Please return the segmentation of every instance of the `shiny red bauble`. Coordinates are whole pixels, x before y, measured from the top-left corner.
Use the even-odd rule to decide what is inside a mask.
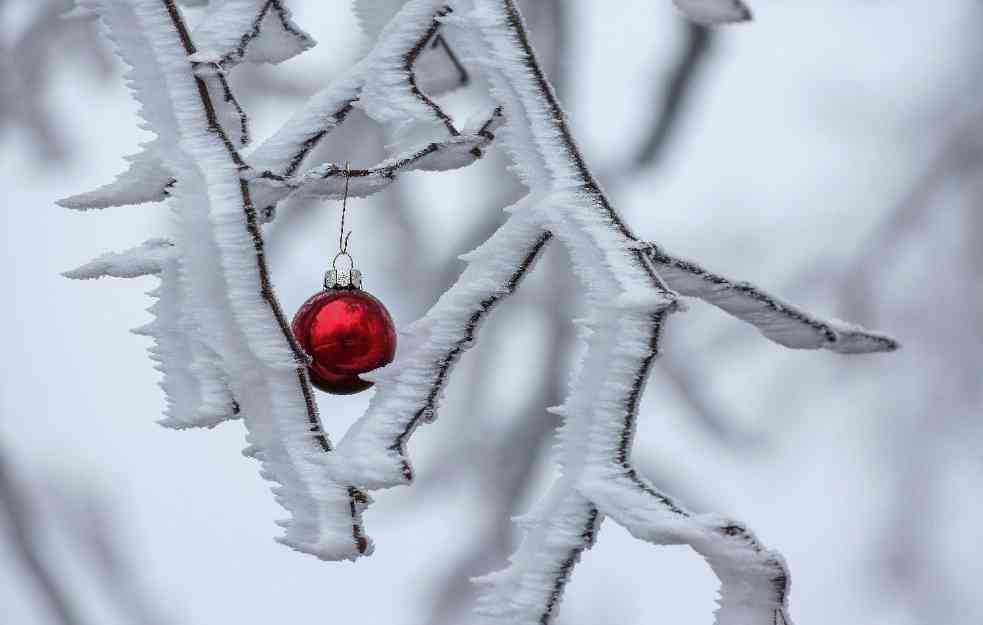
[[[370,388],[374,383],[362,379],[358,375],[389,364],[394,358],[396,346],[396,334],[393,320],[384,305],[369,293],[356,288],[330,288],[314,295],[304,303],[293,319],[292,331],[300,345],[313,360],[309,365],[309,379],[315,387],[332,394],[353,394]]]

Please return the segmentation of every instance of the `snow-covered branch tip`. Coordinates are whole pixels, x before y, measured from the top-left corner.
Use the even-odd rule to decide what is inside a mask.
[[[669,255],[656,244],[649,244],[648,253],[658,271],[674,290],[682,295],[699,298],[754,326],[767,338],[786,347],[802,349],[823,349],[846,354],[895,351],[900,343],[886,335],[869,331],[859,326],[838,320],[822,320],[746,282],[736,282],[709,271],[694,262]]]
[[[575,564],[596,539],[604,517],[611,517],[638,538],[656,544],[687,544],[707,560],[721,582],[719,625],[787,625],[789,573],[780,555],[765,548],[743,524],[715,515],[694,515],[646,480],[630,462],[640,401],[670,315],[682,309],[682,297],[698,297],[757,327],[766,337],[784,346],[851,353],[893,350],[894,339],[839,322],[823,321],[752,286],[723,278],[638,238],[603,193],[576,144],[564,112],[533,51],[523,19],[513,0],[410,0],[382,11],[386,18],[366,19],[377,2],[361,0],[355,9],[375,41],[364,57],[304,106],[269,139],[248,155],[238,150],[249,134],[223,74],[240,62],[274,62],[296,54],[312,41],[290,21],[284,1],[230,0],[215,4],[192,34],[173,0],[82,0],[100,14],[130,69],[126,79],[157,139],[146,146],[137,172],[92,195],[65,201],[78,208],[165,196],[173,216],[174,235],[116,255],[105,255],[69,274],[74,278],[158,276],[154,322],[142,331],[153,336],[169,404],[166,426],[207,426],[240,416],[247,430],[247,455],[260,460],[278,502],[290,513],[281,542],[324,559],[354,559],[373,550],[361,526],[369,490],[405,484],[414,478],[406,444],[420,425],[436,418],[441,396],[462,353],[478,340],[482,320],[519,286],[551,240],[564,244],[583,283],[587,314],[579,324],[585,349],[563,404],[551,410],[563,418],[556,452],[561,471],[548,496],[520,521],[526,536],[507,569],[482,578],[480,609],[503,622],[542,625],[552,622]],[[421,319],[404,329],[396,361],[373,376],[378,388],[366,413],[334,448],[323,429],[306,371],[307,357],[292,336],[270,280],[262,224],[279,201],[294,192],[335,198],[348,181],[352,195],[366,196],[395,181],[402,171],[462,168],[481,156],[492,141],[504,149],[529,192],[510,209],[508,219],[484,244],[463,258],[468,263],[460,278]],[[495,107],[462,129],[420,85],[417,60],[439,39],[461,53],[453,64],[487,79]],[[307,164],[315,147],[357,107],[391,133],[395,155],[373,167],[342,170],[337,163]],[[676,1],[692,18],[718,22],[750,17],[738,1]]]
[[[165,266],[176,258],[177,254],[173,242],[167,239],[160,238],[149,240],[137,247],[118,253],[109,252],[73,270],[63,272],[63,276],[71,279],[84,280],[96,279],[104,277],[131,278],[160,274]]]

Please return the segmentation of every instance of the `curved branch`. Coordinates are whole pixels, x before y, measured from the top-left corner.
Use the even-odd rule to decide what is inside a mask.
[[[666,254],[660,247],[652,243],[648,249],[650,258],[669,285],[682,295],[697,297],[758,328],[763,335],[775,342],[789,348],[810,349],[820,348],[839,353],[848,354],[895,351],[900,344],[891,337],[839,321],[824,321],[746,282],[735,282],[705,269],[696,263]]]
[[[354,169],[334,163],[326,163],[293,178],[281,176],[267,170],[254,179],[258,187],[257,205],[271,205],[294,193],[332,199],[341,199],[346,191],[350,197],[369,197],[395,182],[400,173],[411,171],[444,171],[466,167],[485,155],[483,149],[494,140],[494,131],[503,123],[501,107],[496,107],[483,123],[473,130],[438,142],[431,142],[421,147],[390,158],[372,167],[364,169]],[[350,184],[344,184],[347,177]]]
[[[398,59],[403,81],[416,99],[438,120],[446,127],[451,136],[457,136],[459,132],[450,117],[417,87],[413,65],[430,40],[435,36],[440,25],[440,18],[451,11],[439,2],[413,2],[410,7],[404,8],[405,13],[421,12],[432,4],[434,8],[426,10],[430,18],[426,21],[414,19],[394,19],[389,29],[383,32],[382,38],[367,56],[325,89],[317,94],[270,138],[254,151],[249,160],[257,171],[269,171],[281,177],[293,177],[310,153],[330,132],[344,121],[348,114],[360,100],[367,84],[379,70],[377,66],[391,58]]]

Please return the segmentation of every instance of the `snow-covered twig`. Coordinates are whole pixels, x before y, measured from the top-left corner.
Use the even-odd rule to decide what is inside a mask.
[[[250,164],[253,160],[238,151],[248,138],[247,122],[224,77],[225,67],[241,60],[278,61],[289,56],[260,46],[272,14],[286,20],[283,2],[228,1],[216,4],[199,27],[211,47],[200,53],[173,0],[84,0],[84,6],[102,17],[129,66],[128,82],[142,106],[141,114],[158,136],[135,161],[140,165],[108,188],[62,202],[78,209],[169,197],[178,232],[171,242],[155,241],[121,254],[104,256],[68,275],[78,277],[157,275],[162,280],[153,309],[157,319],[140,330],[157,341],[151,356],[161,364],[169,407],[163,424],[173,427],[208,426],[241,415],[249,433],[247,454],[263,461],[263,475],[279,484],[274,490],[279,502],[291,512],[282,542],[326,559],[353,558],[372,550],[362,530],[361,513],[369,499],[357,486],[329,481],[323,465],[333,446],[323,431],[306,371],[307,355],[298,347],[271,285],[261,226],[265,214],[253,198],[269,192],[271,182],[281,185],[274,202],[296,189],[329,195],[339,171],[328,164],[294,181]],[[422,148],[386,161],[374,169],[351,171],[353,179],[392,181],[401,170],[439,170],[467,165],[480,157],[502,115],[498,109],[462,135],[450,118],[415,84],[413,63],[440,28],[440,17],[451,11],[440,2],[417,0],[406,5],[355,73],[337,83],[303,112],[256,152],[261,163],[264,154],[277,156],[278,138],[306,136],[289,146],[282,160],[273,159],[275,170],[290,172],[304,161],[312,149],[356,104],[383,122],[397,120],[396,131],[407,126],[404,113],[423,126],[437,122],[450,137],[434,140]],[[344,102],[335,113],[320,116],[318,107],[341,93]],[[251,25],[241,38],[227,36],[229,27]],[[248,20],[241,18],[245,10],[256,11]],[[284,26],[295,40],[300,36]]]
[[[394,183],[400,173],[411,171],[444,171],[467,166],[483,156],[483,149],[494,140],[494,132],[502,123],[502,107],[497,107],[479,124],[474,128],[439,141],[432,141],[423,146],[389,158],[381,163],[366,169],[357,169],[342,167],[335,163],[324,163],[296,177],[285,177],[266,171],[258,175],[257,204],[265,206],[280,201],[292,193],[322,197],[326,199],[341,199],[346,189],[350,197],[368,197]]]
[[[162,277],[157,337],[166,373],[174,344],[191,360],[208,366],[182,368],[169,392],[188,398],[189,424],[200,424],[201,409],[220,396],[240,414],[249,433],[247,454],[263,461],[262,475],[278,483],[276,498],[291,514],[282,543],[325,559],[353,558],[371,551],[360,517],[369,500],[362,490],[405,484],[414,478],[406,444],[420,424],[433,420],[453,367],[478,336],[481,323],[499,302],[513,293],[552,239],[565,245],[584,288],[587,315],[579,324],[585,350],[563,405],[551,410],[563,418],[556,455],[562,474],[542,502],[521,521],[527,536],[507,569],[482,579],[481,610],[508,623],[547,624],[555,617],[564,588],[582,552],[593,544],[604,516],[611,516],[637,537],[655,544],[687,544],[706,558],[722,583],[718,624],[787,625],[788,572],[780,555],[764,548],[744,525],[715,515],[692,515],[640,475],[630,461],[639,405],[669,314],[681,310],[680,296],[697,296],[752,324],[781,345],[854,353],[894,349],[894,340],[838,322],[823,322],[749,285],[732,282],[667,254],[635,235],[606,197],[577,147],[563,111],[532,49],[523,19],[512,0],[409,0],[395,12],[370,52],[249,156],[238,151],[246,132],[234,135],[217,102],[237,111],[222,79],[223,64],[250,59],[250,30],[242,35],[243,49],[229,55],[227,31],[215,27],[216,52],[201,56],[173,0],[84,0],[101,11],[132,71],[128,76],[144,116],[159,135],[153,150],[175,181],[168,191],[178,230],[172,242],[152,242],[130,252],[102,257],[75,272],[75,277],[156,274]],[[493,138],[507,152],[529,193],[511,208],[508,220],[480,247],[466,256],[467,269],[423,318],[405,329],[395,362],[374,375],[378,388],[368,410],[334,449],[322,429],[306,372],[307,357],[293,338],[270,282],[261,227],[262,209],[297,191],[336,198],[346,173],[334,163],[297,175],[313,148],[357,106],[391,132],[397,144],[426,134],[430,141],[369,169],[346,170],[354,195],[366,195],[391,182],[399,170],[456,168],[474,161]],[[443,27],[462,29],[462,62],[484,73],[498,106],[465,132],[419,87],[413,67],[420,54]],[[218,17],[234,3],[259,12],[282,8],[282,2],[228,0],[216,7],[211,19],[258,28],[272,13]],[[710,20],[738,19],[718,12],[740,3],[706,0],[680,3]],[[180,334],[188,343],[167,343],[170,331]]]
[[[247,156],[237,154],[244,177],[260,182],[257,205],[261,207],[260,221],[271,219],[273,204],[318,175],[316,170],[305,180],[296,175],[311,153],[331,131],[341,124],[356,106],[370,107],[369,115],[386,122],[395,118],[402,127],[409,120],[426,123],[436,119],[452,138],[461,134],[451,118],[418,86],[414,65],[429,42],[442,45],[457,66],[461,65],[439,32],[441,17],[449,12],[442,2],[410,3],[407,19],[394,20],[391,28],[364,59],[315,96],[276,133]],[[313,45],[313,41],[291,21],[284,2],[276,0],[227,0],[214,4],[195,33],[181,39],[199,78],[207,82],[212,106],[229,143],[247,145],[249,137],[247,118],[227,82],[225,71],[243,60],[254,62],[279,62]],[[165,200],[176,179],[158,155],[158,141],[146,143],[141,152],[128,158],[132,165],[112,183],[95,191],[70,197],[58,202],[63,206],[81,210]],[[404,167],[410,168],[432,151],[447,151],[458,143],[442,140],[422,148],[426,153],[417,158],[395,157],[375,168],[393,172]],[[481,156],[480,150],[492,137],[484,131],[463,139],[473,141],[474,159],[464,158],[430,170],[464,166]],[[391,112],[387,111],[395,104],[389,100],[392,91],[401,91],[410,97]],[[287,49],[278,53],[266,39],[287,39]],[[269,180],[285,183],[276,185],[281,191],[270,193]],[[197,46],[198,36],[206,36],[205,48]],[[385,105],[372,103],[373,96],[383,100]],[[274,36],[277,31],[291,36]],[[423,162],[416,169],[427,170]],[[269,25],[275,15],[277,24]]]
[[[683,295],[697,297],[758,328],[764,336],[786,347],[810,349],[820,348],[841,353],[865,353],[893,351],[898,348],[898,342],[889,336],[868,331],[858,326],[837,320],[824,321],[767,293],[747,282],[735,282],[707,270],[692,261],[670,256],[654,243],[649,248],[649,255],[660,273],[675,291]]]
[[[436,121],[451,137],[460,134],[455,124],[443,110],[418,87],[413,65],[427,45],[437,34],[442,18],[448,11],[443,2],[416,2],[408,3],[383,31],[377,43],[365,57],[313,98],[272,136],[251,154],[250,161],[256,170],[287,178],[294,177],[314,148],[333,130],[342,123],[353,108],[361,106],[370,117],[386,125],[404,128],[412,122],[427,123]]]
[[[199,403],[170,418],[178,425],[201,424],[200,414],[222,415],[206,409],[210,401],[203,389],[227,386],[236,399],[225,402],[228,418],[241,411],[255,456],[264,462],[263,474],[278,482],[277,499],[292,513],[283,542],[326,557],[347,557],[371,549],[361,530],[360,512],[367,500],[357,489],[324,484],[316,465],[317,457],[332,448],[321,428],[316,405],[306,377],[306,354],[297,346],[270,283],[259,224],[247,181],[239,173],[247,167],[221,120],[216,106],[215,83],[195,71],[201,66],[187,58],[197,52],[177,7],[171,0],[102,0],[89,3],[106,22],[124,58],[132,67],[127,79],[143,107],[141,113],[158,135],[159,156],[177,180],[171,194],[171,206],[177,217],[176,266],[159,268],[162,279],[156,333],[169,398],[180,398],[175,404]],[[181,345],[192,329],[197,340]],[[324,518],[347,519],[326,524]],[[172,364],[167,355],[178,355]],[[347,525],[347,533],[336,530]]]
[[[586,287],[592,313],[584,323],[587,354],[572,382],[570,397],[557,411],[565,420],[559,454],[563,475],[539,508],[522,522],[528,535],[507,570],[483,578],[482,611],[511,623],[548,623],[554,616],[563,588],[582,551],[591,545],[603,515],[612,516],[639,537],[658,544],[686,543],[706,557],[722,582],[721,623],[738,622],[752,616],[762,623],[787,622],[788,573],[779,554],[764,549],[753,535],[740,524],[716,516],[693,516],[642,478],[629,462],[638,404],[667,316],[678,308],[676,296],[657,271],[650,245],[638,240],[618,216],[589,171],[571,135],[563,113],[536,60],[518,10],[510,0],[455,1],[453,23],[473,30],[477,36],[465,60],[484,69],[507,119],[499,135],[531,193],[511,210],[512,216],[488,242],[465,258],[470,263],[460,279],[424,318],[406,330],[404,346],[393,365],[377,376],[378,390],[365,416],[351,429],[330,459],[334,478],[377,489],[409,481],[413,474],[405,443],[420,423],[433,419],[441,392],[461,351],[474,342],[478,325],[493,305],[512,292],[553,233],[567,246]],[[793,310],[766,296],[760,303],[777,316],[795,316]],[[828,323],[829,337],[816,347],[837,344],[839,337]],[[744,315],[761,326],[766,324],[758,316]],[[707,292],[690,288],[691,292],[713,299]]]

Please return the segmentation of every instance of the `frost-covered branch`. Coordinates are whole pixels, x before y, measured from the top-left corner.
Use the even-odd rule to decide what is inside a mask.
[[[256,170],[284,178],[294,177],[314,148],[333,130],[344,121],[351,110],[357,106],[363,107],[368,115],[395,131],[406,130],[413,123],[438,123],[452,137],[460,134],[453,121],[436,103],[419,88],[414,69],[414,64],[426,46],[437,35],[442,19],[450,10],[440,2],[409,2],[381,33],[379,41],[365,57],[314,97],[269,139],[254,151],[250,160]]]
[[[263,474],[279,483],[275,491],[278,501],[292,513],[282,542],[324,557],[350,557],[371,550],[362,532],[360,514],[368,499],[355,488],[324,483],[316,464],[332,446],[321,429],[316,405],[306,375],[306,354],[297,346],[271,286],[257,213],[247,180],[240,175],[248,167],[238,152],[235,137],[223,122],[220,105],[227,99],[222,84],[190,57],[197,51],[176,5],[170,0],[87,0],[86,4],[101,15],[131,70],[126,77],[141,105],[141,114],[158,136],[155,148],[163,165],[176,178],[169,203],[175,215],[174,260],[154,269],[144,257],[144,270],[156,269],[162,280],[155,323],[142,331],[154,335],[170,405],[169,426],[210,425],[240,413],[249,432],[250,452],[263,462]],[[102,260],[109,270],[125,259],[135,264],[140,251]],[[159,255],[159,250],[144,249],[144,256]]]
[[[654,244],[649,247],[650,257],[663,277],[677,293],[701,299],[758,328],[764,336],[777,343],[790,348],[811,349],[821,348],[840,353],[866,353],[892,351],[898,348],[898,343],[892,337],[868,331],[856,325],[836,320],[824,321],[761,290],[748,282],[735,282],[706,270],[694,262],[667,255],[661,248]]]
[[[157,138],[146,152],[170,178],[147,176],[147,196],[168,195],[176,236],[119,254],[103,256],[71,273],[72,277],[156,275],[161,279],[155,321],[145,332],[154,336],[170,404],[169,426],[208,425],[240,415],[249,434],[246,454],[261,460],[263,476],[277,483],[275,497],[291,514],[282,543],[325,559],[355,558],[371,551],[360,517],[369,500],[363,490],[407,484],[414,476],[406,445],[419,426],[434,419],[456,362],[478,338],[481,324],[498,304],[514,292],[552,239],[565,245],[582,285],[587,314],[578,324],[584,351],[562,405],[551,410],[563,418],[556,451],[561,473],[547,496],[520,522],[527,534],[509,567],[482,580],[481,610],[505,622],[546,625],[553,620],[575,564],[596,539],[602,520],[609,515],[637,537],[655,544],[686,544],[705,557],[721,582],[720,625],[787,625],[788,572],[780,555],[764,548],[744,525],[716,515],[692,515],[644,478],[630,461],[639,405],[670,314],[682,310],[681,296],[698,297],[753,325],[781,345],[854,353],[895,349],[893,339],[838,322],[822,321],[745,283],[734,283],[640,239],[619,215],[590,170],[573,137],[564,112],[533,51],[524,22],[513,0],[408,0],[395,11],[364,58],[294,115],[279,131],[249,155],[238,151],[248,137],[245,117],[225,82],[224,69],[242,61],[276,61],[301,51],[309,39],[291,23],[282,2],[234,0],[216,4],[198,31],[211,48],[199,51],[173,0],[84,0],[100,12],[129,66],[128,82]],[[464,257],[467,269],[422,318],[404,330],[395,362],[372,375],[378,389],[367,411],[334,449],[323,430],[306,372],[307,357],[293,338],[270,281],[261,222],[274,205],[292,192],[335,198],[347,182],[353,195],[366,196],[391,183],[401,171],[451,169],[473,163],[493,139],[505,150],[528,194],[508,209],[509,217],[480,247]],[[463,131],[420,86],[413,66],[446,27],[462,54],[458,61],[486,77],[497,106]],[[357,107],[389,131],[397,155],[369,169],[352,169],[329,162],[300,173],[312,150]],[[708,22],[749,18],[743,5],[732,0],[676,1],[694,17]],[[271,53],[264,31],[289,42]],[[131,179],[116,188],[137,198]]]
[[[453,3],[455,18],[446,20],[476,33],[464,59],[485,71],[507,120],[499,134],[530,194],[510,210],[512,217],[482,246],[464,259],[470,263],[461,278],[422,319],[406,330],[404,346],[393,365],[376,376],[378,390],[367,412],[342,441],[330,462],[335,479],[378,489],[412,480],[413,472],[405,451],[408,439],[421,423],[432,420],[450,372],[461,352],[474,342],[479,325],[493,305],[512,292],[553,234],[566,245],[585,284],[592,314],[583,323],[587,350],[566,402],[556,411],[564,417],[559,459],[563,474],[539,508],[522,522],[528,534],[508,569],[483,579],[482,611],[511,623],[547,623],[553,619],[564,587],[582,552],[592,544],[603,515],[612,516],[639,537],[658,544],[689,544],[708,560],[722,582],[721,623],[735,623],[752,616],[760,623],[787,622],[788,573],[779,555],[765,549],[741,524],[715,516],[692,516],[642,478],[629,462],[638,404],[667,316],[678,308],[676,296],[659,274],[648,244],[639,240],[619,218],[585,164],[554,95],[535,58],[519,12],[510,0],[462,1]],[[767,296],[760,304],[776,316],[796,316],[792,309]],[[830,334],[822,346],[841,340],[827,323]],[[744,315],[760,327],[767,324],[758,315]],[[690,290],[721,305],[721,301],[698,289]]]
[[[384,123],[396,124],[395,130],[407,130],[412,122],[425,125],[437,121],[453,139],[461,134],[453,120],[418,86],[415,64],[429,43],[441,46],[460,70],[462,82],[468,78],[462,65],[439,32],[442,17],[451,11],[441,3],[432,1],[418,8],[419,14],[410,15],[413,19],[397,20],[365,58],[315,96],[276,133],[247,156],[234,152],[245,178],[261,183],[256,204],[263,209],[259,221],[267,221],[273,213],[273,204],[330,169],[330,163],[315,169],[305,178],[296,175],[310,154],[331,131],[341,124],[357,105],[367,109],[366,113]],[[314,42],[293,23],[284,2],[277,0],[227,0],[213,4],[195,33],[180,38],[198,77],[209,87],[211,109],[230,147],[249,144],[248,118],[230,88],[224,71],[243,61],[277,63],[303,51]],[[58,204],[79,210],[166,200],[176,178],[159,157],[157,140],[143,145],[141,153],[128,157],[131,166],[112,183],[97,190],[63,199]],[[466,166],[482,155],[480,149],[492,139],[490,124],[496,124],[496,113],[473,133],[456,142],[440,140],[429,143],[415,159],[411,153],[393,157],[365,175],[370,179],[374,173],[394,173],[397,169],[440,170]],[[445,158],[469,142],[473,157]],[[394,90],[410,96],[396,107],[390,98]],[[269,181],[275,181],[279,191],[271,192]],[[199,45],[197,37],[204,37],[204,45]],[[394,176],[382,175],[391,182]]]
[[[341,199],[346,188],[350,197],[367,197],[385,188],[397,180],[399,173],[411,171],[443,171],[465,167],[483,156],[483,149],[494,140],[494,132],[502,123],[502,107],[497,107],[477,127],[439,141],[435,141],[393,157],[367,169],[354,169],[333,163],[326,163],[313,168],[301,175],[292,178],[279,176],[267,170],[258,176],[257,204],[264,206],[280,201],[292,193],[321,197],[327,199]]]
[[[282,2],[227,2],[215,4],[198,29],[209,47],[200,51],[173,0],[85,0],[85,7],[102,16],[130,70],[127,79],[141,105],[141,114],[158,136],[134,160],[135,166],[111,187],[62,202],[80,209],[168,197],[178,232],[172,241],[153,241],[122,254],[104,256],[68,275],[78,277],[157,275],[161,282],[154,308],[155,321],[137,331],[156,339],[152,355],[163,371],[169,410],[162,424],[174,427],[210,426],[241,415],[249,433],[247,454],[263,461],[263,475],[277,483],[276,498],[291,513],[283,543],[328,559],[353,558],[372,549],[361,528],[361,513],[369,500],[353,483],[341,484],[328,480],[322,466],[333,447],[320,425],[318,410],[306,374],[307,355],[298,347],[271,285],[261,225],[265,215],[253,197],[260,196],[265,209],[295,190],[331,196],[342,171],[328,164],[294,179],[252,166],[239,149],[249,139],[246,118],[226,81],[225,70],[242,60],[272,62],[289,57],[288,51],[270,52],[263,33],[283,31],[300,40]],[[481,156],[502,116],[498,108],[463,133],[415,83],[413,64],[440,28],[440,18],[451,11],[441,3],[417,1],[404,8],[355,73],[327,90],[252,156],[277,156],[278,138],[305,136],[289,146],[280,162],[288,172],[301,164],[312,149],[356,104],[397,131],[408,129],[407,119],[424,126],[438,123],[446,136],[366,170],[350,170],[352,178],[378,188],[393,181],[400,171],[448,169],[467,165]],[[344,98],[339,110],[326,116],[317,112],[340,93]],[[227,36],[231,29],[247,28],[240,38]],[[283,28],[266,30],[274,16]],[[355,193],[368,194],[365,185],[353,184]]]

